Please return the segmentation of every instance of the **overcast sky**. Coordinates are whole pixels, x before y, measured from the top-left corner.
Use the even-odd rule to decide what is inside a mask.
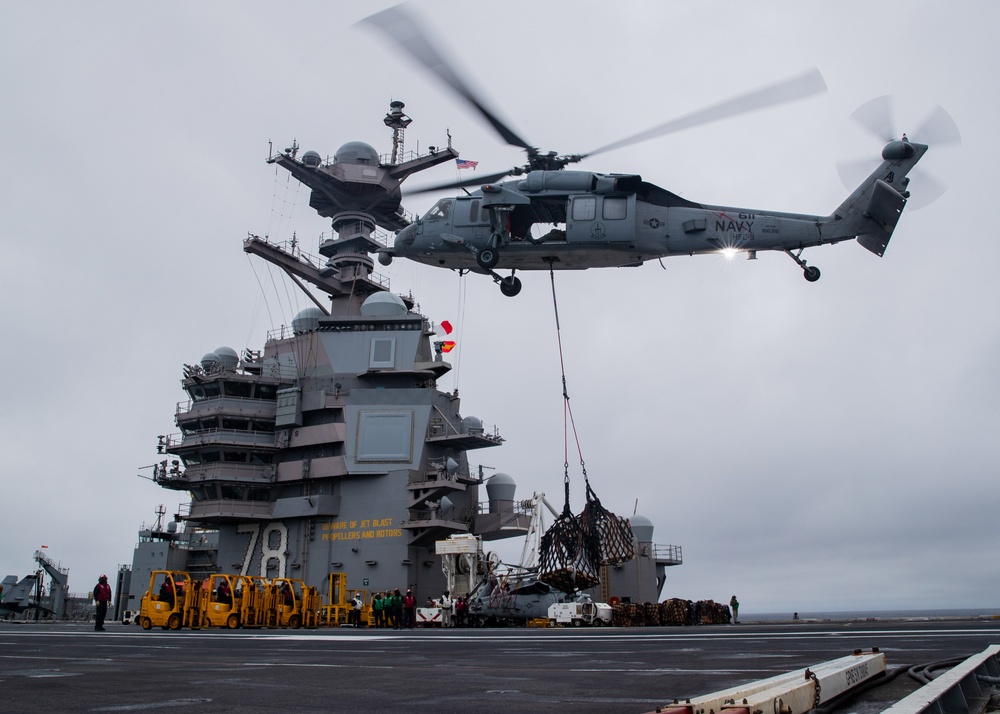
[[[608,509],[651,518],[656,542],[683,546],[684,565],[669,570],[663,596],[726,601],[735,592],[747,612],[1000,606],[997,366],[1000,247],[994,222],[999,4],[987,2],[624,2],[448,2],[411,4],[457,65],[519,133],[546,150],[581,152],[817,66],[830,90],[824,95],[601,155],[579,168],[634,173],[697,202],[827,215],[847,196],[835,164],[869,156],[876,166],[881,143],[852,128],[848,116],[869,99],[890,93],[896,98],[896,131],[914,133],[935,105],[945,106],[962,130],[962,147],[932,147],[917,168],[950,188],[939,201],[904,215],[882,260],[852,242],[805,252],[824,275],[813,285],[784,254],[761,254],[756,262],[707,256],[556,275],[568,385],[589,478]],[[329,223],[308,209],[308,191],[266,162],[269,140],[280,150],[293,140],[326,156],[353,139],[390,151],[390,133],[381,122],[392,98],[406,102],[408,150],[444,144],[449,128],[457,148],[485,174],[523,161],[454,96],[382,38],[353,24],[388,2],[0,2],[2,309],[0,575],[33,572],[32,552],[41,545],[70,571],[70,591],[86,593],[99,575],[131,561],[137,530],[162,503],[171,514],[183,499],[148,482],[158,434],[172,434],[182,366],[221,346],[262,349],[267,334],[311,304],[275,270],[241,252],[247,232],[300,242],[312,252]],[[505,299],[491,281],[397,260],[386,270],[395,292],[413,292],[428,319],[456,324],[455,369],[439,386],[462,393],[462,411],[499,427],[504,447],[470,453],[470,461],[514,476],[520,498],[542,490],[559,507],[563,474],[563,407],[549,277],[524,273],[522,294]],[[575,447],[570,454],[574,509],[584,503]],[[406,185],[454,180],[456,170],[444,165]],[[420,214],[440,196],[422,194],[404,204]]]

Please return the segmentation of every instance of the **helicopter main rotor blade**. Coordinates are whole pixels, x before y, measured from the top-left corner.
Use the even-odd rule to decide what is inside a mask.
[[[415,195],[471,186],[476,186],[492,183],[509,175],[512,171],[508,170],[503,172],[474,177],[457,181],[406,190],[406,195]]]
[[[590,156],[620,148],[668,134],[692,128],[738,115],[805,98],[826,91],[826,85],[819,71],[815,68],[802,75],[737,97],[686,116],[669,121],[640,133],[594,150],[582,156]]]
[[[414,18],[397,5],[367,17],[361,21],[375,27],[387,35],[416,60],[434,74],[482,115],[508,144],[530,150],[534,148],[516,133],[483,104],[479,97],[466,85],[452,67],[440,54],[431,43]]]

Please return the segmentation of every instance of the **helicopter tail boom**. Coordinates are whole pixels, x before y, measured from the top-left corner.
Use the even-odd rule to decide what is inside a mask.
[[[928,146],[909,142],[905,140],[890,142],[883,150],[883,162],[838,208],[830,218],[841,226],[837,232],[848,238],[855,237],[860,245],[878,256],[883,255],[909,196],[907,174],[926,152]]]

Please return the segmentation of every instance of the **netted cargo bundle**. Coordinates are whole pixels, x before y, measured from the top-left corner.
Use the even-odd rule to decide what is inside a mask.
[[[626,603],[627,612],[630,617],[632,626],[637,627],[641,627],[646,625],[645,609],[641,603]]]
[[[704,624],[726,624],[730,622],[731,618],[731,614],[728,605],[717,603],[712,600],[698,601],[695,606],[697,622]]]
[[[617,603],[612,606],[612,625],[618,627],[631,626],[631,619],[626,610],[626,604],[621,603]]]
[[[628,519],[617,516],[603,507],[587,481],[587,502],[580,516],[580,523],[584,531],[596,538],[599,549],[599,565],[617,565],[632,560],[634,556],[634,537]]]
[[[648,626],[659,626],[661,623],[659,604],[648,602],[643,604],[645,619],[645,624]]]
[[[582,590],[595,586],[600,582],[599,573],[599,543],[596,537],[584,531],[578,518],[570,513],[567,507],[563,513],[542,536],[540,544],[539,561],[539,578],[550,585],[567,592],[572,592],[577,589]]]
[[[643,605],[638,603],[619,603],[613,606],[612,613],[612,624],[621,627],[643,627],[646,623],[645,609]]]
[[[673,598],[667,600],[660,604],[660,620],[662,625],[679,626],[693,624],[693,618],[690,613],[692,609],[693,603],[683,599]]]

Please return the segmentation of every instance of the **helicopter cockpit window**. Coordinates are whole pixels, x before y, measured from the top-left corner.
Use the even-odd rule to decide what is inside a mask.
[[[450,199],[442,199],[431,208],[426,215],[425,218],[429,220],[446,220],[450,215],[452,200]]]
[[[596,219],[596,197],[589,196],[577,197],[573,199],[571,215],[573,220],[577,220],[581,221],[592,220]]]
[[[625,197],[604,197],[603,204],[602,215],[605,220],[621,220],[626,218],[627,210],[627,205],[628,199]]]

